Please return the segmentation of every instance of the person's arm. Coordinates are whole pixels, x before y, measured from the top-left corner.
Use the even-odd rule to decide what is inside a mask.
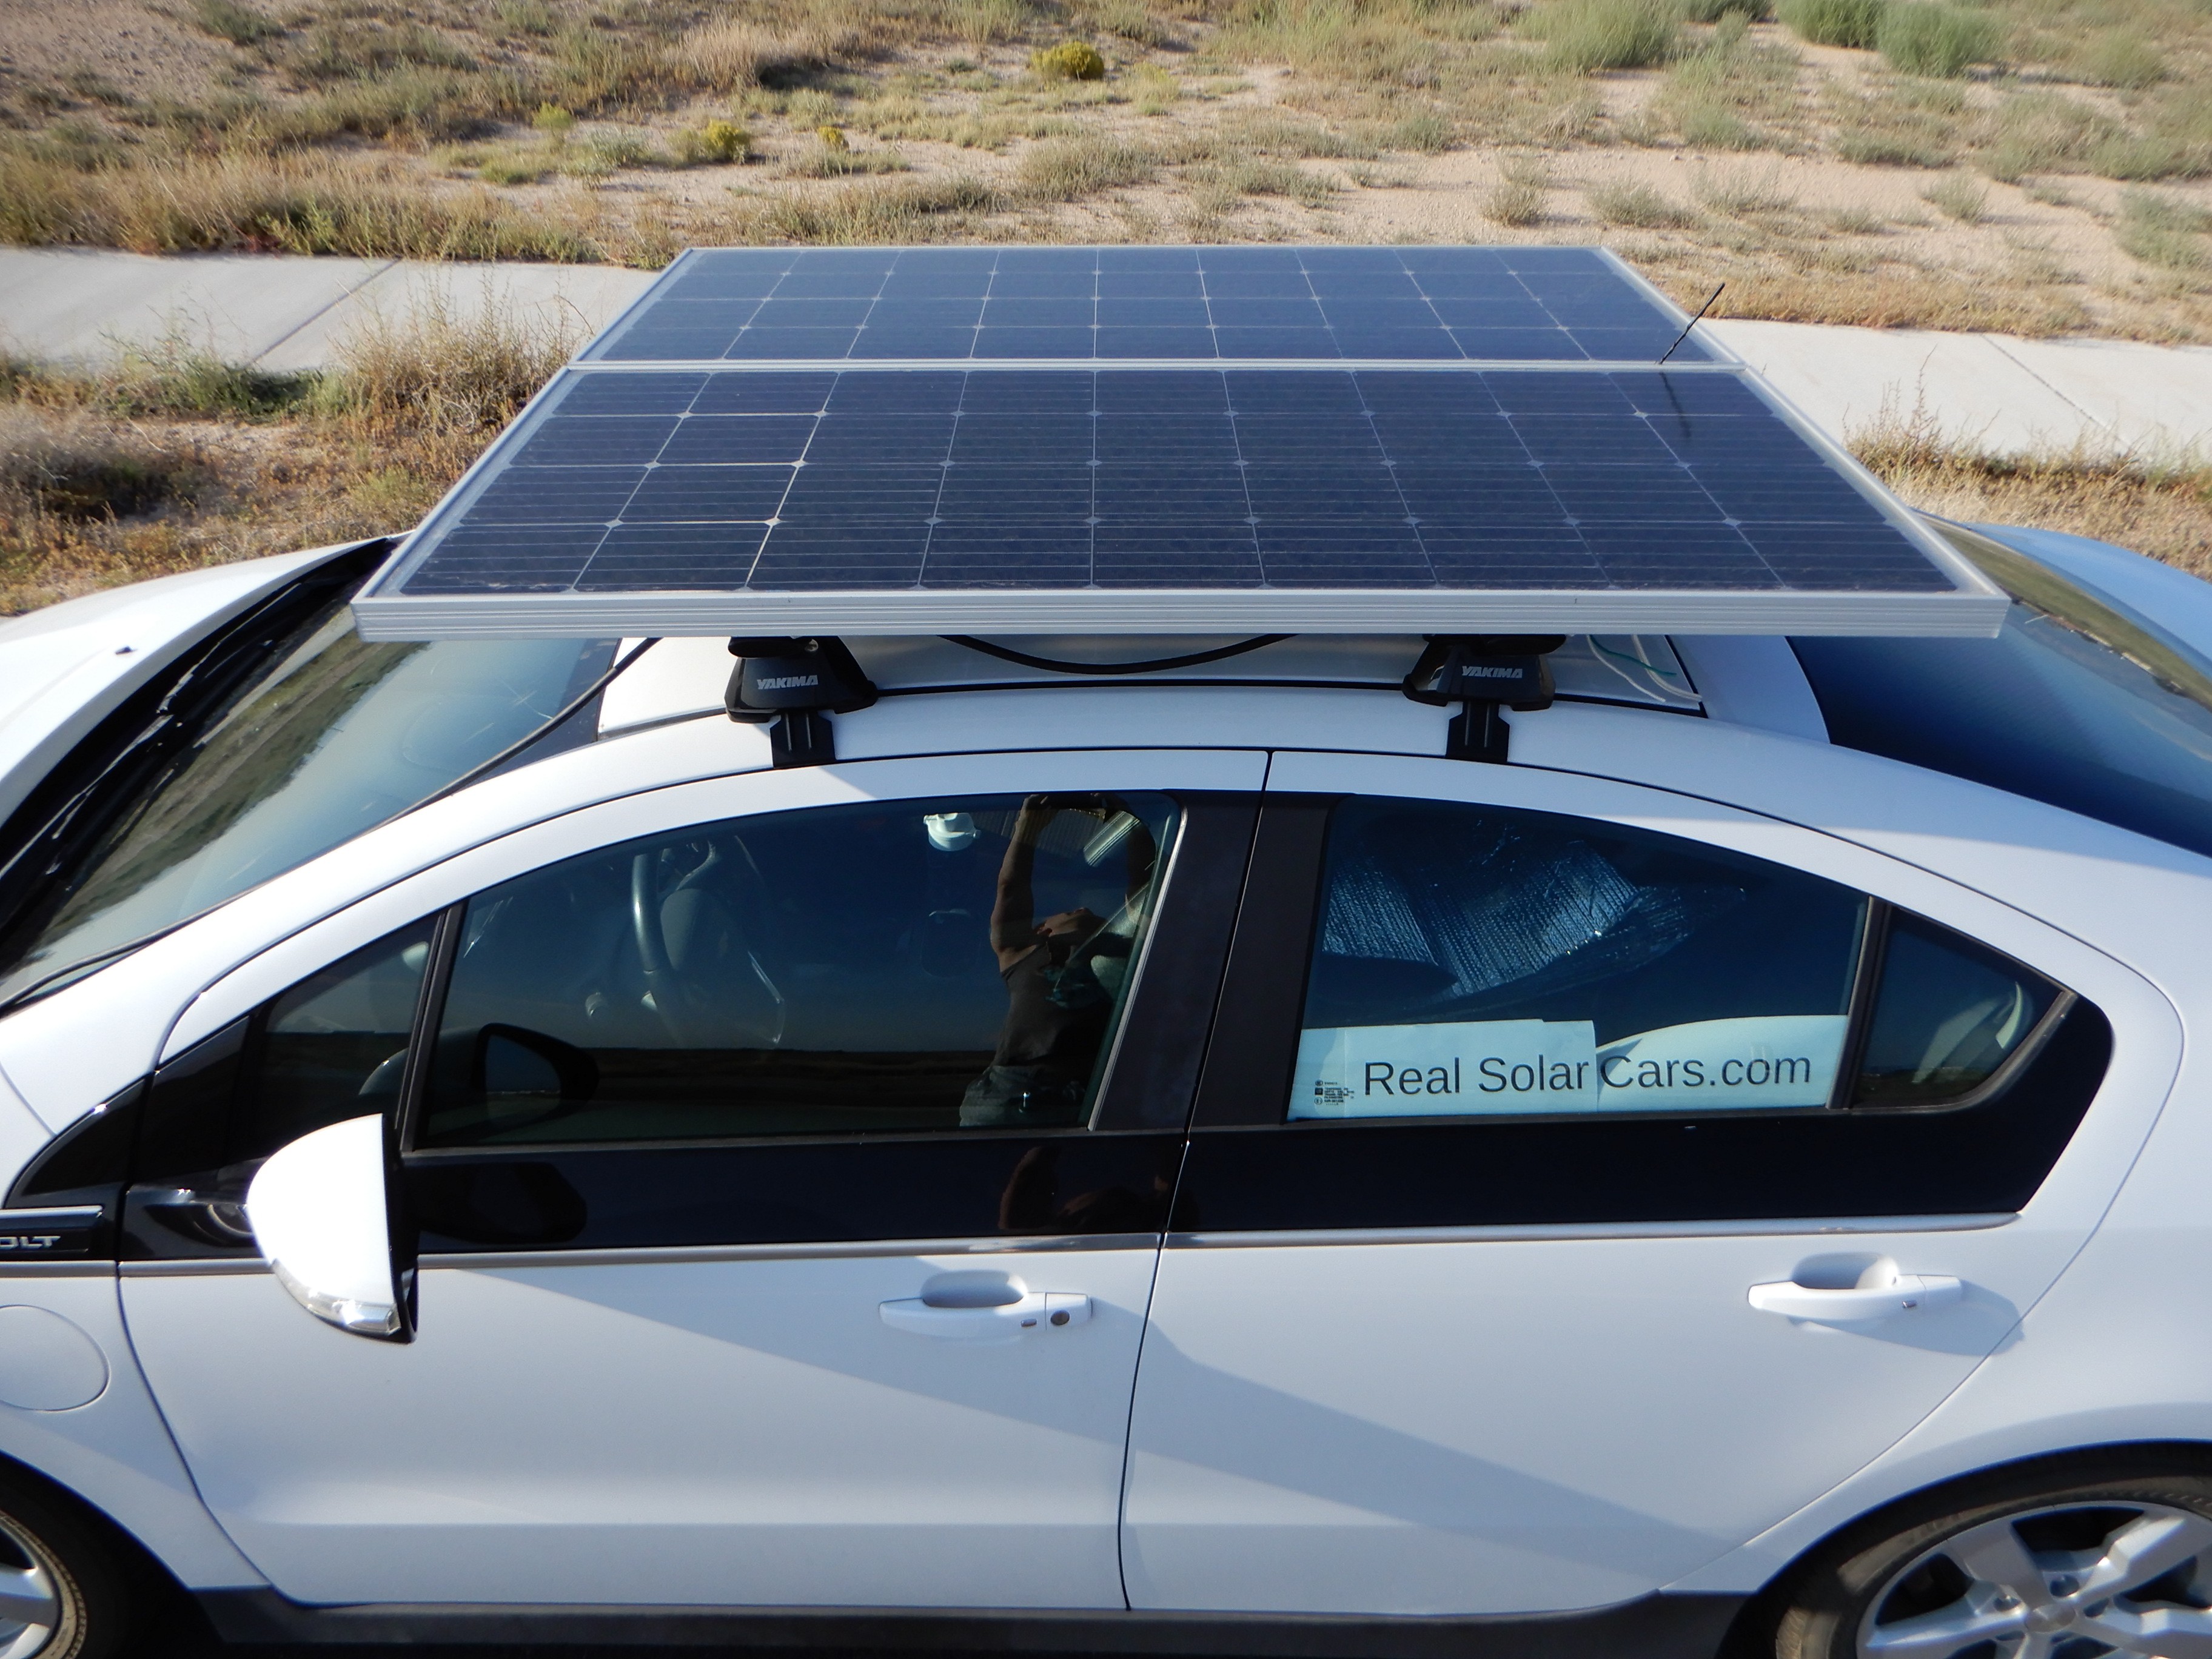
[[[1032,888],[1032,875],[1036,840],[1057,812],[1040,795],[1026,799],[1016,817],[999,874],[994,904],[990,921],[991,942],[1003,973],[1036,946]]]

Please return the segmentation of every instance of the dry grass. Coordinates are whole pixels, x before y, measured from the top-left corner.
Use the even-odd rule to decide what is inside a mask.
[[[2212,466],[2198,457],[2176,460],[2063,453],[2008,458],[1960,448],[1940,438],[1925,415],[1887,422],[1856,437],[1851,446],[1863,461],[1911,505],[1948,518],[2055,529],[2128,546],[2200,575],[2212,576]]]
[[[1584,240],[1609,234],[1654,276],[1701,295],[1725,276],[1730,314],[2097,331],[2158,339],[2212,340],[2212,301],[2187,213],[2212,210],[2212,13],[2202,0],[1782,0],[1779,22],[1756,0],[74,0],[69,8],[16,7],[26,39],[0,38],[0,240],[123,247],[659,263],[686,243],[942,239]],[[106,53],[99,29],[121,17],[164,36],[152,57]],[[2155,223],[2123,196],[2141,187],[2185,217]]]
[[[1160,162],[1155,153],[1138,146],[1088,136],[1049,141],[1034,146],[1022,155],[1015,173],[1019,187],[1031,199],[1042,202],[1072,202],[1105,190],[1143,183],[1155,176]]]
[[[561,322],[520,322],[490,310],[462,319],[434,297],[410,316],[378,322],[341,343],[337,366],[327,374],[275,377],[171,349],[93,375],[0,363],[0,614],[19,611],[100,586],[411,526],[571,352],[577,341]]]
[[[1676,301],[1694,308],[1719,281],[1728,284],[1714,315],[1832,323],[1864,327],[1990,331],[2042,338],[2075,331],[2087,318],[2068,295],[2024,285],[1979,283],[1938,273],[1923,273],[1917,280],[1902,281],[1883,270],[1790,271],[1759,269],[1747,262],[1711,261],[1658,274],[1658,280]]]
[[[1615,184],[1599,186],[1587,193],[1586,200],[1592,211],[1607,225],[1648,229],[1683,228],[1695,222],[1695,214],[1650,186],[1641,184]]]

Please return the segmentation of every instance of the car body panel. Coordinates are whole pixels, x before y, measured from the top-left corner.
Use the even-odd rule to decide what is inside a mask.
[[[422,1274],[420,1334],[405,1346],[364,1343],[308,1320],[267,1272],[125,1267],[124,1297],[137,1352],[208,1504],[240,1547],[282,1592],[301,1601],[943,1606],[1122,1607],[1116,1529],[1128,1398],[1158,1247],[1150,1234],[1122,1242],[982,1242],[951,1250],[891,1239],[867,1246],[637,1253],[636,1260],[432,1261]],[[251,960],[198,997],[179,1033],[217,1027],[360,943],[495,884],[588,849],[733,815],[952,793],[1260,788],[1267,761],[1258,751],[1121,751],[851,763],[713,780],[623,797],[517,830],[386,888]],[[887,1327],[877,1304],[915,1296],[933,1272],[1018,1273],[1033,1290],[1090,1297],[1089,1321],[1002,1347],[932,1342]]]
[[[2116,1050],[2096,1103],[2027,1208],[2015,1218],[1886,1223],[1812,1217],[1797,1223],[1445,1230],[1379,1240],[1262,1235],[1172,1238],[1164,1257],[1132,1424],[1127,1571],[1135,1606],[1264,1612],[1497,1613],[1604,1605],[1665,1587],[1741,1547],[1881,1455],[2001,1347],[2091,1235],[2154,1121],[2181,1060],[2181,1025],[2166,999],[2122,964],[2008,908],[1882,855],[1710,801],[1524,768],[1304,752],[1275,757],[1269,790],[1479,801],[1613,822],[1735,849],[1866,890],[1996,945],[2089,997],[2114,1023]],[[1844,1258],[1965,1280],[1959,1305],[1868,1328],[1822,1327],[1754,1311],[1748,1287],[1799,1277],[1801,1263]],[[1798,744],[1765,757],[1778,790],[1823,770],[1837,751]]]
[[[2111,1015],[2118,1037],[2110,1074],[2086,1123],[2026,1211],[2002,1226],[1852,1233],[1850,1244],[1992,1286],[1972,1343],[1897,1345],[1874,1370],[1811,1376],[1809,1422],[1733,1375],[1677,1417],[1597,1374],[1628,1332],[1666,1351],[1695,1330],[1739,1362],[1867,1341],[1731,1309],[1723,1322],[1688,1285],[1780,1278],[1817,1244],[1802,1228],[1750,1235],[1456,1238],[1391,1253],[1364,1242],[1202,1251],[1219,1281],[1200,1296],[1164,1280],[1152,1362],[1249,1395],[1249,1417],[1196,1460],[1220,1474],[1207,1499],[1267,1541],[1234,1552],[1161,1526],[1143,1472],[1161,1452],[1140,1413],[1125,1570],[1139,1607],[1430,1615],[1601,1605],[1644,1590],[1747,1595],[1836,1528],[1902,1494],[2007,1460],[2118,1441],[2212,1442],[2212,1238],[2192,1224],[2212,1136],[2197,1026],[2212,1003],[2212,860],[2032,800],[1825,743],[1825,723],[1784,641],[1677,641],[1705,706],[1698,714],[1572,702],[1515,716],[1511,769],[1441,762],[1447,711],[1411,703],[1341,643],[1343,686],[1225,684],[1237,665],[1189,672],[1211,684],[1055,685],[1021,671],[978,671],[993,688],[892,696],[836,720],[838,766],[771,772],[766,732],[714,713],[728,659],[717,641],[673,641],[601,715],[602,739],[470,786],[265,883],[90,977],[0,1017],[0,1168],[18,1169],[47,1135],[314,968],[530,863],[717,812],[939,790],[946,756],[1052,757],[1073,788],[1109,775],[1199,788],[1465,791],[1615,817],[1814,868],[1966,931],[2073,985]],[[756,1298],[747,1273],[669,1279],[702,1329],[595,1301],[582,1268],[432,1267],[424,1295],[452,1307],[482,1297],[481,1334],[561,1364],[562,1347],[527,1310],[565,1298],[597,1321],[567,1418],[516,1426],[548,1449],[658,1387],[623,1369],[631,1337],[726,1401],[819,1373],[838,1412],[902,1420],[890,1376],[713,1321]],[[0,1448],[103,1507],[192,1586],[259,1583],[200,1501],[130,1357],[112,1275],[52,1268],[7,1273],[0,1300],[53,1307],[99,1340],[117,1378],[93,1405],[58,1413],[0,1407]],[[0,627],[0,805],[19,799],[80,733],[208,629],[336,548],[98,595]],[[335,1570],[296,1539],[336,1488],[287,1472],[275,1449],[349,1433],[353,1417],[294,1422],[207,1493],[301,1597],[459,1601],[469,1592],[436,1540],[465,1535],[472,1485],[427,1483],[396,1494],[386,1530],[350,1537]],[[152,1364],[217,1375],[210,1322],[236,1320],[279,1357],[312,1351],[337,1368],[331,1397],[374,1418],[376,1368],[407,1357],[314,1325],[264,1273],[230,1272],[133,1275],[122,1290]],[[2000,526],[1987,532],[2148,618],[2171,640],[2212,651],[2212,587],[2120,548]],[[1480,1377],[1489,1415],[1439,1429],[1411,1383],[1364,1363],[1405,1297],[1458,1316],[1419,1337],[1431,1363]],[[1001,1486],[993,1518],[944,1559],[879,1542],[862,1553],[903,1563],[872,1605],[940,1607],[969,1556],[1003,1553],[990,1528],[1012,1512],[1045,1539],[1081,1506],[1010,1507]],[[513,1602],[593,1596],[640,1606],[683,1592],[676,1578],[606,1590],[580,1547],[563,1542],[513,1582]],[[1284,1412],[1313,1462],[1367,1457],[1367,1486],[1226,1478]],[[682,1514],[678,1553],[743,1515],[702,1482],[628,1487],[629,1511]],[[1292,1305],[1314,1369],[1303,1394],[1238,1357]],[[1003,1606],[1102,1607],[1095,1552],[1074,1577],[993,1589]],[[1571,1314],[1538,1363],[1491,1376],[1501,1321]],[[952,1259],[912,1249],[831,1271],[848,1302]],[[780,1582],[863,1604],[752,1533],[744,1595]],[[1793,1429],[1818,1438],[1779,1488],[1753,1492],[1741,1456]],[[1659,1436],[1707,1454],[1688,1474],[1624,1485],[1620,1463]],[[1018,1455],[1104,1457],[1098,1438],[1037,1420]],[[484,1511],[560,1513],[553,1486],[509,1481]],[[1099,1266],[1101,1297],[1141,1313],[1130,1250]],[[1895,1376],[1912,1396],[1887,1414],[1850,1412],[1868,1375]],[[340,1451],[362,1490],[398,1419]],[[272,1384],[258,1409],[267,1421],[300,1396]],[[235,1424],[189,1423],[182,1436],[244,1437]],[[1469,1510],[1452,1468],[1498,1500]],[[450,1362],[482,1372],[497,1345]]]
[[[107,1382],[96,1398],[70,1409],[29,1409],[0,1400],[0,1453],[26,1464],[90,1503],[145,1545],[185,1583],[196,1586],[253,1586],[265,1582],[230,1542],[202,1502],[142,1375],[123,1318],[112,1265],[82,1262],[0,1270],[0,1307],[39,1309],[65,1320],[99,1348],[106,1363]],[[13,1366],[0,1357],[0,1392]]]
[[[765,1260],[425,1267],[419,1337],[408,1346],[366,1343],[310,1322],[268,1273],[125,1277],[124,1297],[137,1349],[210,1508],[246,1556],[289,1597],[307,1602],[1121,1607],[1115,1532],[1127,1397],[1155,1259],[1149,1239],[1140,1249],[786,1254]],[[949,1271],[1016,1273],[1034,1287],[1091,1297],[1088,1322],[1002,1346],[934,1341],[887,1328],[877,1304],[917,1296],[929,1277]]]

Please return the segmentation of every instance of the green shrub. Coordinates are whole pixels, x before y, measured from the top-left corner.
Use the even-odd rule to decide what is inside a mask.
[[[1485,198],[1483,214],[1495,222],[1511,228],[1523,228],[1542,222],[1546,199],[1543,187],[1526,180],[1505,179],[1494,185]]]
[[[1385,131],[1382,139],[1387,149],[1431,154],[1449,149],[1456,137],[1452,122],[1447,116],[1432,110],[1423,110],[1401,118]]]
[[[574,127],[575,117],[572,112],[553,103],[541,103],[532,117],[532,125],[557,145],[564,142]]]
[[[1645,184],[1616,183],[1595,186],[1585,195],[1589,206],[1601,221],[1610,225],[1650,229],[1680,228],[1694,222],[1695,215]]]
[[[2207,241],[2207,233],[2212,233],[2212,213],[2180,200],[2143,191],[2125,191],[2116,239],[2122,250],[2140,261],[2167,269],[2191,271],[2212,269],[2212,241]]]
[[[493,9],[494,33],[500,35],[545,36],[553,33],[555,21],[552,14],[543,0],[499,0]]]
[[[956,176],[945,179],[866,181],[848,186],[827,198],[794,195],[772,197],[760,205],[757,220],[744,228],[757,236],[802,243],[865,244],[940,240],[970,229],[970,216],[995,210],[1006,204],[993,187],[973,177]]]
[[[1685,22],[1717,23],[1732,14],[1753,22],[1765,21],[1771,14],[1771,0],[1680,0],[1678,14]]]
[[[313,82],[329,82],[380,75],[410,67],[463,70],[475,66],[468,54],[441,33],[414,22],[395,27],[375,21],[353,21],[319,25],[283,54],[285,65],[301,78]]]
[[[1878,28],[1875,45],[1894,68],[1909,74],[1948,77],[1960,76],[1970,64],[1993,61],[2003,49],[2005,33],[1998,21],[1982,13],[1941,3],[1939,0],[1905,0],[1886,9]]]
[[[189,348],[174,337],[146,348],[128,348],[102,377],[98,404],[107,413],[125,419],[149,416],[233,418],[259,422],[295,415],[307,407],[316,393],[319,376],[312,373],[278,373],[226,362],[210,353]]]
[[[713,164],[729,164],[744,161],[750,150],[751,136],[747,131],[724,118],[711,118],[695,133],[689,130],[678,134],[678,158],[686,158],[686,151],[691,152],[697,161]]]
[[[503,185],[515,185],[538,183],[549,169],[546,161],[521,155],[502,155],[488,158],[477,167],[477,176],[487,183]]]
[[[823,124],[817,128],[817,135],[826,149],[832,152],[845,152],[850,149],[849,141],[842,130],[833,124]]]
[[[1839,130],[1832,146],[1839,158],[1857,165],[1934,168],[1949,165],[1957,159],[1958,146],[1949,139],[1922,131],[1869,125]]]
[[[1103,80],[1108,70],[1103,56],[1090,43],[1071,40],[1053,47],[1038,49],[1030,55],[1031,70],[1048,80]]]
[[[369,138],[404,137],[425,143],[464,139],[480,131],[484,119],[510,112],[495,82],[446,70],[409,68],[366,79],[342,82],[319,95],[298,104],[275,107],[258,124],[272,144],[313,144],[345,132]]]
[[[1160,158],[1150,149],[1096,135],[1043,142],[1024,151],[1016,167],[1016,180],[1022,195],[1027,199],[1048,202],[1073,201],[1100,191],[1147,183],[1157,173]]]
[[[610,129],[591,132],[580,145],[564,149],[559,169],[568,175],[592,179],[605,179],[621,170],[670,165],[673,158],[653,144],[647,135],[633,131]]]
[[[2182,145],[2158,137],[2139,137],[2120,132],[2096,144],[2088,156],[2088,169],[2099,176],[2116,180],[2139,182],[2200,176],[2206,170],[2203,159]]]
[[[2075,59],[2075,66],[2086,79],[2097,83],[2130,90],[2140,90],[2163,79],[2166,70],[2164,57],[2157,45],[2143,35],[2129,31],[2118,30],[2100,33],[2087,43]]]
[[[1963,174],[1954,174],[1938,181],[1922,192],[1923,199],[1952,219],[1965,224],[1979,224],[1988,216],[1989,194],[1987,188]]]
[[[1530,21],[1529,28],[1547,41],[1551,66],[1562,71],[1581,74],[1650,67],[1672,56],[1677,40],[1677,15],[1671,0],[1554,0]]]
[[[865,151],[832,149],[826,148],[794,159],[787,164],[787,172],[793,176],[818,178],[839,178],[904,172],[908,170],[908,163],[895,151],[885,149]]]
[[[1766,146],[1771,140],[1729,109],[1713,101],[1684,100],[1675,107],[1675,124],[1685,143],[1693,148],[1709,149],[1751,150]]]
[[[2086,164],[2100,144],[2126,135],[2111,118],[2058,92],[2045,91],[2015,94],[2000,105],[1995,114],[1995,139],[1978,158],[1982,171],[2000,182],[2016,184],[2029,174],[2075,169]]]
[[[1778,0],[1780,21],[1810,44],[1860,49],[1874,48],[1887,0]]]
[[[242,47],[250,46],[282,33],[281,26],[273,20],[234,0],[197,0],[191,9],[191,21],[206,32]]]

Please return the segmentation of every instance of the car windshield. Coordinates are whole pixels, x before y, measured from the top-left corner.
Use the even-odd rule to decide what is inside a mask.
[[[368,644],[354,631],[350,581],[315,610],[213,709],[173,757],[148,775],[95,836],[64,842],[42,894],[17,915],[0,949],[0,1003],[88,961],[197,915],[415,806],[525,736],[587,687],[611,661],[614,642],[567,640]],[[579,718],[569,724],[587,736],[591,722]]]
[[[1998,637],[1986,640],[1798,638],[1791,641],[1815,691],[1834,743],[1978,781],[2212,856],[2212,664],[2123,606],[2088,593],[2049,567],[1973,531],[1938,522],[1932,526],[2014,599]]]

